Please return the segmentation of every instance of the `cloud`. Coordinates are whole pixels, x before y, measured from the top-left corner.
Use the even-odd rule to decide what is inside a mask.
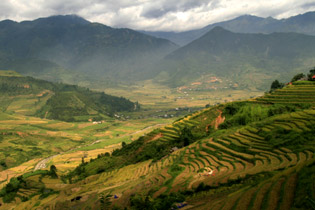
[[[10,13],[11,15],[14,11],[14,7],[13,9],[10,4],[8,3],[10,2],[4,1],[0,1],[0,6],[1,18],[4,19],[10,18],[11,17]]]
[[[150,30],[183,31],[203,27],[209,24],[234,18],[241,15],[248,14],[264,17],[271,16],[275,18],[286,18],[290,16],[315,10],[314,0],[275,0],[271,1],[259,0],[252,1],[252,0],[154,0],[7,0],[5,1],[0,1],[0,19],[12,19],[17,21],[28,20],[55,15],[76,14],[93,22],[99,22],[114,27],[126,27],[135,29]]]
[[[209,2],[202,0],[184,0],[180,1],[176,0],[164,0],[162,1],[156,1],[155,3],[151,4],[147,4],[143,9],[141,16],[145,17],[146,18],[159,18],[171,12],[185,12],[195,8],[202,7],[207,4],[209,4]]]

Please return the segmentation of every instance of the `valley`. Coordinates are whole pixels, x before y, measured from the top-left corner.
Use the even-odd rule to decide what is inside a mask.
[[[4,161],[13,165],[7,169],[3,168],[1,172],[1,186],[7,188],[9,179],[22,180],[26,184],[19,184],[15,196],[15,202],[5,202],[0,208],[9,209],[15,205],[19,209],[35,209],[38,205],[59,209],[65,209],[80,205],[80,208],[97,208],[108,205],[118,208],[125,206],[137,209],[145,205],[160,209],[169,208],[167,203],[160,205],[160,198],[164,201],[170,199],[189,209],[207,209],[211,207],[232,209],[253,208],[279,208],[284,209],[288,206],[299,205],[296,200],[286,201],[295,196],[292,186],[301,194],[301,186],[297,183],[312,181],[304,177],[311,172],[314,161],[313,124],[315,113],[313,107],[315,82],[299,81],[264,96],[236,102],[221,103],[211,107],[194,112],[179,119],[162,117],[150,117],[141,112],[141,119],[135,119],[136,113],[131,113],[131,119],[114,119],[97,124],[90,122],[64,122],[27,116],[18,113],[2,112],[1,119],[1,130],[7,130],[8,136],[2,134],[1,149],[4,145],[13,144],[17,139],[34,142],[25,142],[17,154],[26,149],[25,145],[30,145],[32,149],[38,148],[42,153],[22,162],[13,162],[14,152],[7,149],[11,159]],[[153,95],[146,105],[145,100],[140,102],[149,114],[153,107],[159,110],[171,105],[175,100],[169,100],[169,105],[151,104],[161,95]],[[57,169],[58,179],[51,177],[49,170],[53,164]],[[144,90],[155,92],[140,85],[138,94],[147,94]],[[45,188],[48,194],[42,193],[33,183]],[[50,142],[39,145],[33,143],[45,140]],[[108,204],[103,204],[101,200],[108,198]],[[223,202],[228,195],[229,203]],[[169,97],[174,95],[161,92]],[[7,194],[2,199],[10,199]],[[183,94],[175,90],[175,94]],[[95,198],[99,201],[91,203]],[[301,91],[308,93],[300,95]],[[38,141],[33,138],[43,138]],[[62,139],[62,145],[57,139]],[[17,160],[22,160],[21,155]]]
[[[315,136],[315,60],[314,11],[283,19],[263,18],[249,15],[211,24],[199,29],[180,32],[147,31],[113,27],[85,19],[77,15],[58,15],[22,21],[0,20],[0,210],[61,210],[65,209],[94,210],[165,210],[170,209],[223,210],[315,209]],[[152,21],[163,10],[153,12]],[[178,10],[189,5],[179,5]],[[144,7],[142,15],[148,15]]]

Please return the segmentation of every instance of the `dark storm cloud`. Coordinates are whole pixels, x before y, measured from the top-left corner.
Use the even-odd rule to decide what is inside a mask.
[[[211,23],[227,20],[241,15],[248,14],[264,17],[285,18],[310,11],[315,10],[315,5],[314,0],[254,0],[157,0],[2,0],[0,3],[0,20],[7,19],[12,19],[17,21],[28,20],[55,15],[76,14],[93,22],[99,22],[114,27],[125,27],[144,30],[156,30],[179,31],[187,30],[202,27]]]

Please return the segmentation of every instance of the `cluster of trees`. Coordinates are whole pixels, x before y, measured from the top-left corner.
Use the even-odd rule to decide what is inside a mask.
[[[271,85],[270,92],[274,91],[274,90],[283,88],[285,84],[284,83],[280,83],[278,80],[274,80],[276,81],[273,81]]]
[[[287,105],[275,104],[271,106],[267,105],[255,104],[243,102],[232,102],[234,103],[227,104],[223,110],[223,114],[226,118],[225,122],[219,125],[219,129],[226,129],[230,128],[234,126],[241,126],[246,125],[250,123],[260,121],[267,118],[275,115],[293,112],[300,108],[306,108],[304,107],[300,107],[300,104],[291,104]]]
[[[4,186],[0,192],[0,197],[2,197],[3,202],[8,203],[14,201],[16,196],[17,198],[17,193],[21,188],[24,189],[38,189],[38,193],[31,195],[31,197],[37,194],[41,194],[41,198],[42,198],[46,197],[52,193],[56,193],[56,192],[50,189],[45,188],[45,185],[41,182],[36,183],[33,181],[26,180],[28,179],[26,178],[36,175],[40,174],[41,176],[40,181],[43,176],[49,176],[52,178],[58,178],[57,172],[57,168],[53,165],[52,164],[49,171],[45,170],[41,170],[26,174],[16,177],[11,178],[9,183]],[[29,199],[28,197],[23,196],[19,196],[23,202]]]
[[[312,78],[315,74],[315,66],[314,68],[310,70],[308,74],[306,75],[302,73],[300,73],[296,75],[292,78],[291,82],[294,82],[302,79],[305,78],[305,80],[312,81],[314,81],[314,79]]]
[[[310,70],[308,74],[306,75],[303,73],[296,74],[291,80],[291,82],[295,82],[300,80],[303,79],[310,81],[314,81],[314,79],[312,78],[315,74],[315,66],[314,68]],[[277,89],[283,88],[285,84],[278,81],[278,80],[274,80],[276,81],[273,81],[271,85],[270,92],[271,92]]]
[[[226,105],[223,111],[223,114],[226,118],[226,120],[221,124],[219,126],[220,129],[227,129],[234,126],[245,125],[246,125],[252,122],[259,121],[268,117],[268,109],[270,109],[266,106],[255,104],[248,104],[244,102],[239,102],[237,103],[236,102]]]

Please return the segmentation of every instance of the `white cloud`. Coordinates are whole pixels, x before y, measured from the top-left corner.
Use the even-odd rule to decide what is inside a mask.
[[[35,19],[41,17],[46,17],[52,15],[76,14],[94,22],[99,22],[114,27],[126,27],[135,29],[150,30],[167,30],[180,31],[203,27],[209,24],[230,19],[240,15],[249,14],[264,17],[271,16],[277,18],[284,18],[306,12],[315,10],[315,5],[314,0],[238,0],[5,0],[0,2],[0,19],[12,19],[17,21]]]

